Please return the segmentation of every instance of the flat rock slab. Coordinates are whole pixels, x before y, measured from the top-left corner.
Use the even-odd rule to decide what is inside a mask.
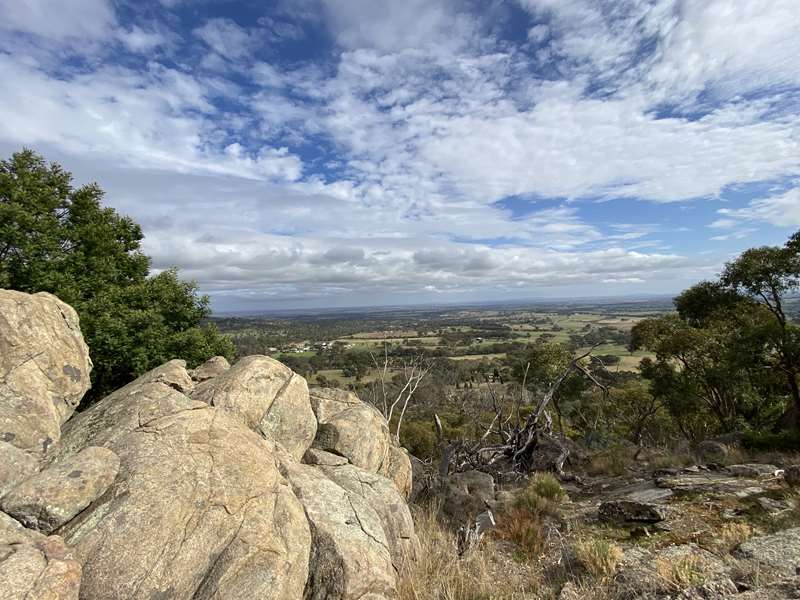
[[[756,496],[765,492],[761,481],[742,477],[737,477],[719,473],[702,472],[700,473],[688,473],[658,477],[655,482],[658,487],[666,488],[679,493],[707,493],[721,497],[734,496],[741,498]]]
[[[621,488],[615,492],[612,497],[635,502],[646,503],[660,503],[675,495],[674,492],[668,488],[657,487],[653,483],[648,481],[648,482],[637,483]]]
[[[761,464],[754,463],[750,464],[739,464],[731,465],[727,467],[728,472],[738,477],[756,478],[765,477],[773,477],[778,475],[781,470],[774,465],[768,464]]]
[[[83,450],[25,480],[2,499],[2,509],[28,527],[49,533],[62,526],[82,511],[107,490],[118,473],[120,462],[116,454],[107,448],[95,447],[88,447]]]
[[[752,538],[739,546],[737,554],[742,557],[754,560],[762,565],[766,565],[790,576],[800,574],[800,528],[793,528],[769,535]]]

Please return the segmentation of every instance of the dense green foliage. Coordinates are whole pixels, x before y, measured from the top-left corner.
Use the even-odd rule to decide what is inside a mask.
[[[800,394],[797,389],[800,370],[800,327],[789,318],[784,307],[786,297],[800,287],[800,245],[796,233],[784,247],[762,247],[748,250],[727,265],[718,281],[700,283],[682,293],[675,302],[678,313],[639,322],[632,331],[632,347],[655,352],[656,360],[644,359],[641,366],[642,375],[651,382],[653,394],[663,400],[681,431],[692,440],[712,433],[739,430],[762,430],[774,427],[789,426],[800,430]]]
[[[73,189],[71,175],[56,164],[48,165],[41,156],[26,150],[0,162],[0,287],[33,293],[41,291],[51,292],[77,309],[94,365],[92,374],[93,388],[89,399],[97,398],[168,359],[185,358],[191,367],[214,355],[234,356],[232,342],[217,332],[215,327],[201,325],[210,314],[207,296],[198,296],[195,284],[180,281],[174,269],[149,277],[150,260],[141,251],[142,231],[138,224],[102,204],[103,192],[95,183]]]

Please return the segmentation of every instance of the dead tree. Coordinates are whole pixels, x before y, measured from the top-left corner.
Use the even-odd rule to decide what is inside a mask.
[[[421,354],[412,357],[397,364],[392,365],[388,354],[388,345],[384,341],[384,353],[381,361],[370,351],[370,356],[378,373],[378,380],[372,384],[373,403],[381,412],[388,423],[390,424],[395,414],[399,412],[394,435],[399,440],[402,423],[409,405],[417,389],[429,372],[432,366],[431,361]],[[400,389],[395,388],[391,389],[387,385],[392,382],[389,376],[391,371],[395,371],[394,376],[400,374]]]
[[[523,420],[520,408],[530,400],[525,380],[508,413],[504,413],[505,399],[498,398],[493,385],[488,387],[494,413],[494,418],[477,441],[450,441],[445,439],[440,419],[435,414],[435,423],[442,456],[439,472],[440,477],[445,477],[449,472],[476,469],[509,479],[519,478],[535,470],[551,470],[563,477],[563,466],[569,455],[569,450],[563,438],[554,434],[553,423],[548,407],[564,381],[574,372],[578,372],[603,391],[604,397],[608,394],[607,388],[583,364],[585,360],[598,361],[592,354],[593,349],[573,359],[538,401],[529,416]],[[488,443],[496,439],[498,443]]]

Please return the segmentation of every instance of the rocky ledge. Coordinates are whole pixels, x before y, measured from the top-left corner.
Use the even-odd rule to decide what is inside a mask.
[[[412,467],[407,453],[396,445],[381,414],[349,392],[309,389],[305,379],[268,356],[246,356],[231,367],[221,356],[190,372],[182,360],[173,360],[145,374],[84,411],[74,412],[89,386],[91,363],[74,310],[53,296],[0,290],[0,588],[3,599],[276,599],[395,599],[398,571],[416,552],[417,542],[407,500],[412,488]]]

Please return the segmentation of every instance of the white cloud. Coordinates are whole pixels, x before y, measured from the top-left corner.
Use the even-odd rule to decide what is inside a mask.
[[[738,226],[743,222],[762,221],[778,227],[800,227],[800,188],[793,188],[785,193],[765,198],[758,199],[751,201],[747,207],[740,209],[721,209],[717,212],[725,217],[712,223],[712,227],[731,227]]]
[[[80,40],[89,41],[107,38],[112,35],[116,22],[113,6],[109,0],[71,0],[67,2],[60,0],[0,0],[0,30],[31,34],[56,41]]]
[[[194,34],[201,39],[220,56],[229,60],[246,58],[261,43],[257,32],[247,30],[230,19],[216,18],[208,21],[201,27],[195,30]]]

